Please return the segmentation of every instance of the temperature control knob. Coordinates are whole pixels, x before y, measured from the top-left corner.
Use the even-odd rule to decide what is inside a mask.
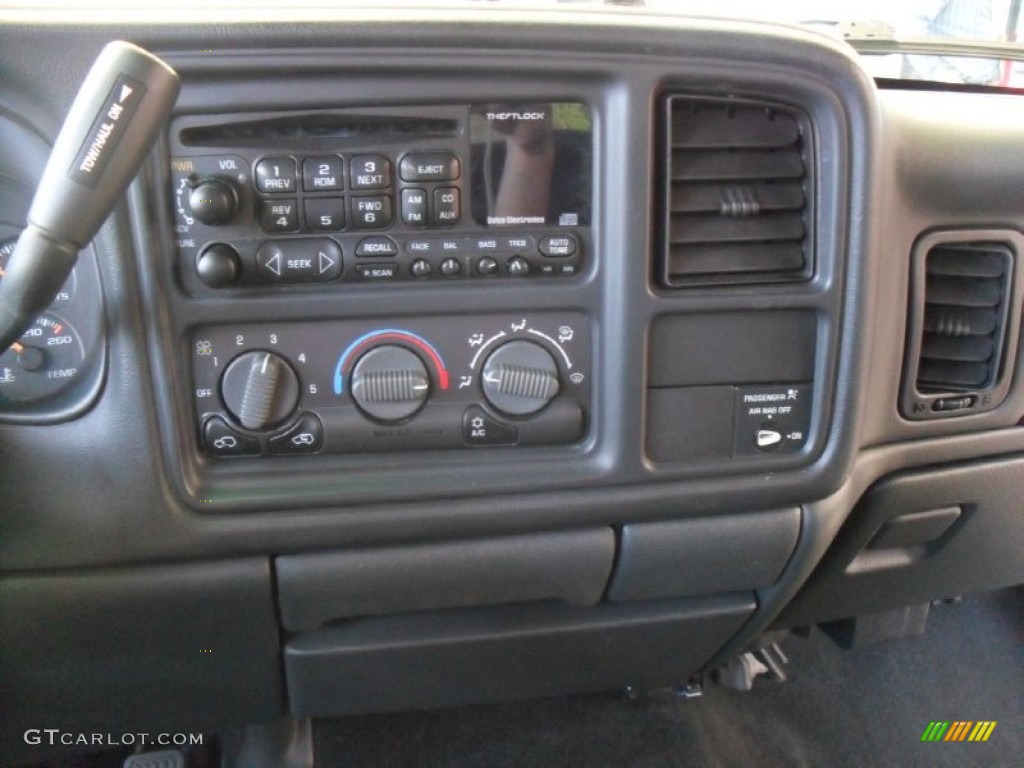
[[[353,370],[351,384],[352,397],[360,408],[371,417],[384,422],[400,422],[412,416],[421,408],[428,398],[430,389],[430,379],[426,368],[418,356],[406,348],[395,345],[384,345],[372,349],[360,358]]]
[[[232,220],[239,211],[239,200],[237,191],[233,184],[226,180],[212,177],[200,180],[191,190],[188,200],[190,209],[197,219],[207,225],[219,225],[224,224]]]
[[[221,392],[225,405],[238,422],[247,429],[258,430],[271,427],[284,421],[295,411],[299,397],[299,380],[291,366],[280,356],[270,352],[253,351],[241,354],[230,363],[224,373],[221,382]]]
[[[543,409],[558,393],[560,386],[557,363],[545,348],[531,341],[518,340],[507,343],[495,350],[486,360],[482,375],[482,387],[488,402],[498,410],[510,416],[530,415]]]

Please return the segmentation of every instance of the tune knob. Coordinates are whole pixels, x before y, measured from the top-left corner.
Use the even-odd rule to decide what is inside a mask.
[[[227,409],[244,428],[258,430],[274,426],[284,421],[295,411],[299,397],[299,380],[291,366],[280,356],[270,352],[254,351],[241,354],[230,363],[222,376],[221,393]]]
[[[232,220],[239,211],[239,198],[235,186],[227,180],[212,177],[200,180],[191,190],[188,200],[190,209],[197,219],[203,223],[211,226],[224,224]]]
[[[352,397],[360,408],[368,415],[380,421],[394,423],[410,418],[424,405],[430,393],[430,380],[426,367],[417,355],[403,347],[395,345],[382,345],[371,350],[361,357],[353,369],[351,384]]]
[[[212,288],[223,288],[235,283],[241,275],[241,262],[237,251],[229,245],[221,243],[215,243],[202,251],[196,261],[196,270],[199,278],[203,283]]]
[[[488,402],[498,410],[510,416],[530,415],[541,410],[558,394],[560,383],[557,363],[545,348],[531,341],[517,340],[503,345],[490,354],[485,363],[482,375],[482,387]]]

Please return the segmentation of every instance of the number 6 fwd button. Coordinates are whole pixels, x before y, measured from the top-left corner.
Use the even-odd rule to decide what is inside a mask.
[[[270,452],[276,454],[306,454],[319,452],[323,447],[323,429],[320,421],[313,413],[304,413],[293,426],[281,434],[270,438],[268,442]]]
[[[305,238],[299,239],[264,242],[256,252],[258,272],[262,281],[274,283],[324,282],[337,279],[342,273],[342,252],[340,247],[334,240],[327,238]]]

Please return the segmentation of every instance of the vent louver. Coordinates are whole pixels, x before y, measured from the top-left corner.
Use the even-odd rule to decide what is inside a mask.
[[[1021,281],[1014,268],[1023,242],[1018,233],[993,230],[979,233],[939,232],[923,237],[915,248],[905,372],[900,410],[910,419],[931,419],[992,410],[1006,399],[1015,361],[1020,317],[1019,297]]]
[[[810,146],[807,120],[795,111],[764,104],[671,97],[667,98],[665,223],[662,280],[668,288],[692,285],[782,282],[808,279],[812,272],[810,225]]]
[[[963,392],[987,389],[992,386],[998,374],[1007,305],[1011,259],[1008,248],[995,244],[936,246],[927,253],[925,268],[925,303],[917,386],[920,392]]]

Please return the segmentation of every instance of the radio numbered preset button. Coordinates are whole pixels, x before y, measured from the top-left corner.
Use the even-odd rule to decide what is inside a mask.
[[[259,161],[255,167],[255,176],[256,186],[259,191],[265,193],[294,193],[296,189],[296,163],[291,157],[268,157]]]
[[[352,189],[357,190],[384,189],[391,185],[391,164],[387,157],[380,155],[359,155],[352,157],[350,163],[350,184]]]
[[[387,195],[379,195],[375,196],[367,196],[353,197],[351,201],[351,214],[353,226],[358,229],[379,229],[387,227],[391,223],[393,214],[392,209],[392,198]]]
[[[306,228],[315,231],[337,231],[343,229],[345,225],[345,199],[340,197],[305,198],[304,205]]]
[[[343,161],[341,157],[334,155],[326,156],[308,157],[303,160],[303,184],[305,192],[315,192],[338,191],[342,190],[344,186]]]
[[[287,199],[266,199],[260,201],[259,214],[260,225],[265,232],[294,232],[298,230],[299,224],[297,201],[293,198]]]

